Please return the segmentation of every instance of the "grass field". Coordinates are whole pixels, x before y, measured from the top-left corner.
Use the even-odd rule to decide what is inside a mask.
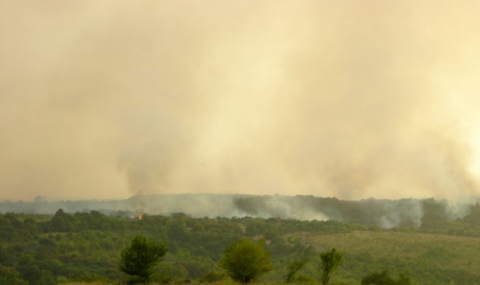
[[[345,261],[340,272],[339,277],[349,280],[360,280],[367,272],[387,270],[393,274],[405,273],[414,280],[416,284],[480,284],[480,273],[478,269],[480,262],[480,238],[427,234],[411,232],[364,232],[356,231],[351,233],[323,235],[302,234],[298,236],[299,240],[304,243],[315,247],[318,252],[333,247],[344,253]]]

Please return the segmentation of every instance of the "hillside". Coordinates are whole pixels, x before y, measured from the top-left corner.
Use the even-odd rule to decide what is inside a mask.
[[[334,282],[340,284],[358,284],[362,277],[371,272],[387,270],[394,276],[403,273],[412,278],[415,284],[435,285],[450,284],[477,284],[480,276],[476,267],[480,260],[480,232],[478,228],[478,206],[472,206],[470,213],[462,219],[445,220],[441,212],[432,211],[425,213],[420,227],[406,226],[385,230],[374,224],[364,224],[335,221],[306,221],[276,218],[231,217],[197,218],[179,213],[168,215],[144,215],[141,221],[134,217],[133,213],[121,211],[107,215],[97,211],[69,213],[59,210],[53,215],[41,215],[5,213],[0,215],[0,284],[17,284],[48,285],[72,282],[98,281],[114,283],[124,278],[117,266],[121,249],[138,233],[168,243],[168,253],[164,262],[156,268],[155,281],[162,283],[193,281],[197,282],[203,280],[210,282],[223,278],[217,263],[225,246],[242,238],[265,239],[272,256],[273,271],[261,280],[275,283],[283,282],[286,267],[292,260],[307,256],[311,260],[301,274],[309,279],[316,279],[318,272],[318,253],[333,246],[344,254],[345,262]]]

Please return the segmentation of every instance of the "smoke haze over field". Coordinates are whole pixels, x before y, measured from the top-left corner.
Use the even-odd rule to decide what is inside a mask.
[[[446,1],[375,1],[371,0],[307,1],[59,1],[7,1],[0,1],[0,159],[0,198],[30,200],[39,195],[52,199],[99,199],[122,198],[140,194],[173,193],[229,193],[334,196],[342,199],[424,197],[445,198],[460,202],[479,193],[480,161],[479,86],[476,82],[480,73],[479,4],[474,0]],[[392,223],[398,218],[388,215],[383,222]],[[403,210],[413,206],[407,203],[397,206]]]

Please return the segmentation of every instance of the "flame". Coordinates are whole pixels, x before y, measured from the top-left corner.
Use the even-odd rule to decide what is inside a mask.
[[[137,218],[139,219],[137,220],[142,220],[142,214],[143,213],[139,212]]]

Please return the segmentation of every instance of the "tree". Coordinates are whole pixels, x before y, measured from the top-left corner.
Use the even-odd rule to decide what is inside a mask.
[[[273,269],[271,265],[270,253],[265,248],[265,242],[257,242],[247,239],[243,239],[233,243],[229,246],[225,248],[223,255],[219,263],[219,266],[224,269],[231,278],[237,282],[246,283],[252,282],[262,275]]]
[[[291,262],[290,263],[287,268],[287,272],[285,278],[286,283],[290,283],[294,281],[295,281],[296,273],[302,269],[307,263],[308,262],[308,258],[303,258],[299,259],[295,259]]]
[[[139,282],[147,282],[152,274],[152,269],[161,259],[167,253],[167,248],[165,243],[158,243],[156,240],[138,235],[135,236],[130,245],[122,250],[119,266],[120,270],[121,271],[131,276],[132,283]]]
[[[321,265],[320,263],[321,271],[321,282],[323,285],[327,285],[336,272],[338,268],[343,262],[343,254],[339,252],[334,248],[331,248],[333,249],[320,253],[320,259]]]

